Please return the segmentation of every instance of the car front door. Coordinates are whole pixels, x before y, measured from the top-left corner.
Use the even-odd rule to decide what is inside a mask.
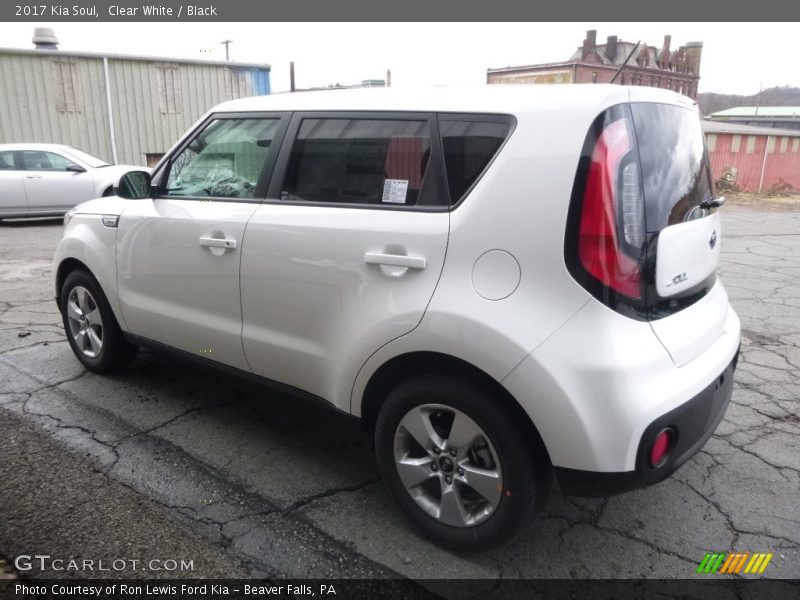
[[[4,214],[25,213],[28,209],[27,201],[21,168],[17,163],[17,152],[10,150],[0,151],[0,215]]]
[[[239,277],[241,250],[246,223],[264,197],[268,180],[287,122],[283,115],[221,115],[210,118],[173,153],[172,157],[153,179],[159,190],[155,199],[132,201],[119,220],[117,258],[119,298],[125,323],[131,333],[244,370],[248,369],[241,342],[241,307]]]
[[[32,212],[43,211],[65,211],[78,204],[93,198],[94,192],[92,177],[85,169],[71,160],[55,152],[35,150],[22,150],[20,153],[25,171],[23,177],[29,207]]]
[[[247,226],[241,266],[243,342],[248,362],[255,373],[323,397],[347,411],[353,380],[366,359],[384,344],[416,328],[433,293],[443,267],[449,228],[449,215],[435,117],[419,113],[297,113],[293,117],[266,202],[256,210]]]

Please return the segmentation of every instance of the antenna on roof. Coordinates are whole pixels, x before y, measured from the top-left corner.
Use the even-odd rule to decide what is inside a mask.
[[[632,57],[638,48],[641,43],[641,40],[639,40],[629,54],[625,60],[621,65],[609,82],[610,83],[614,83],[614,82]]]

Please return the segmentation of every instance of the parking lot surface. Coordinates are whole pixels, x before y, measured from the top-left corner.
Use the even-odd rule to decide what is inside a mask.
[[[87,373],[73,356],[64,337],[50,282],[51,257],[61,234],[60,222],[0,223],[0,410],[34,425],[109,480],[130,489],[231,558],[250,576],[325,577],[382,577],[397,574],[413,578],[692,578],[706,551],[774,552],[764,577],[800,578],[800,275],[800,209],[791,206],[763,208],[731,205],[724,209],[721,277],[742,322],[742,350],[732,402],[718,431],[700,453],[663,484],[607,499],[573,499],[553,491],[544,509],[510,545],[469,557],[444,551],[419,537],[392,503],[377,472],[370,446],[357,421],[322,406],[307,403],[163,354],[142,352],[127,370],[109,377]],[[0,524],[0,552],[10,556],[19,551],[7,525]],[[492,582],[479,582],[473,592],[489,591]],[[36,527],[36,511],[27,511],[31,527]],[[38,493],[48,495],[48,483],[42,480]]]

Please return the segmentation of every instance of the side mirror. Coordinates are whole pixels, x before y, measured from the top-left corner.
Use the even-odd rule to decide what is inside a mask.
[[[71,164],[66,167],[66,171],[76,173],[82,173],[86,172],[86,169],[76,164]]]
[[[151,178],[150,174],[144,171],[131,171],[122,175],[117,181],[113,188],[114,194],[121,198],[132,199],[143,199],[150,196],[151,186]]]

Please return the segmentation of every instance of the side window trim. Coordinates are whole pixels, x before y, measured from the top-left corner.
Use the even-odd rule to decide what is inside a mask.
[[[449,212],[449,194],[444,173],[441,143],[436,114],[431,112],[399,111],[376,111],[299,111],[292,114],[292,118],[284,137],[284,141],[274,169],[270,185],[263,203],[298,206],[318,206],[367,210],[377,210],[423,212]],[[409,206],[386,204],[360,204],[286,200],[280,198],[291,156],[303,119],[362,119],[385,120],[427,120],[431,137],[431,154],[428,167],[430,174],[436,180],[427,185],[435,186],[436,192],[443,202],[439,205]]]
[[[437,134],[438,132],[438,123],[444,121],[459,121],[486,122],[504,124],[509,127],[507,135],[492,157],[480,173],[459,199],[450,199],[450,209],[451,211],[459,207],[470,194],[474,188],[481,180],[485,174],[489,170],[496,159],[502,152],[505,146],[511,138],[517,126],[517,120],[512,114],[492,113],[485,114],[479,113],[458,113],[442,112],[437,114]],[[442,169],[446,179],[446,163],[444,157],[444,152],[443,143],[440,143],[441,152]]]
[[[252,198],[205,196],[170,196],[164,193],[164,188],[175,158],[182,153],[211,122],[217,120],[250,119],[280,119],[273,142],[280,149],[283,144],[292,113],[284,111],[273,112],[269,111],[249,111],[247,112],[226,112],[210,114],[186,135],[182,139],[170,152],[166,154],[157,166],[154,174],[153,183],[156,190],[155,199],[178,199],[182,200],[257,203],[261,203],[266,196],[266,191],[274,174],[278,153],[273,153],[264,166]]]

